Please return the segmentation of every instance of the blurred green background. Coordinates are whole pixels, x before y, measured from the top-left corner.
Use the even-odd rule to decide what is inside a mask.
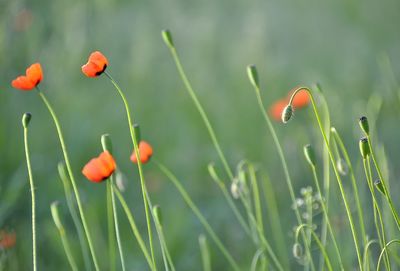
[[[274,145],[257,106],[254,92],[246,76],[245,67],[253,63],[258,66],[264,101],[269,106],[296,85],[319,82],[322,86],[332,113],[332,123],[343,135],[357,169],[361,172],[357,141],[360,136],[356,118],[365,114],[378,122],[373,136],[386,146],[386,152],[393,189],[400,189],[396,181],[400,174],[398,165],[399,109],[400,43],[400,2],[396,0],[289,1],[285,0],[218,1],[164,0],[143,1],[113,0],[68,1],[54,0],[0,0],[0,228],[16,230],[17,246],[10,252],[15,270],[29,270],[31,266],[31,242],[30,197],[23,146],[22,113],[31,111],[30,142],[37,197],[39,269],[44,270],[69,270],[56,229],[51,218],[49,204],[56,200],[60,201],[69,235],[77,249],[78,245],[72,222],[68,216],[61,182],[58,177],[56,167],[62,156],[52,120],[35,92],[23,92],[12,89],[9,83],[33,62],[39,61],[45,70],[41,87],[53,104],[62,124],[73,167],[76,173],[102,266],[107,266],[107,242],[105,184],[90,184],[79,172],[87,161],[101,151],[100,136],[104,133],[112,134],[118,166],[125,174],[127,185],[125,195],[144,234],[145,225],[139,181],[136,170],[129,160],[131,145],[122,102],[106,78],[88,79],[79,71],[91,51],[100,50],[109,58],[108,70],[125,90],[136,119],[141,125],[142,137],[153,144],[155,157],[170,167],[177,175],[243,268],[247,270],[255,250],[245,236],[207,172],[207,163],[214,162],[223,170],[205,128],[179,77],[169,52],[161,39],[160,30],[168,28],[172,31],[177,49],[191,81],[212,122],[232,169],[242,159],[253,161],[270,176],[277,198],[289,254],[293,241],[291,231],[295,221],[282,170]],[[155,166],[150,163],[144,167],[153,202],[162,205],[167,242],[179,270],[201,270],[197,237],[204,230],[177,193]],[[281,123],[274,123],[283,144],[297,192],[312,182],[308,166],[303,158],[302,150],[303,144],[314,143],[320,152],[321,143],[314,117],[310,108],[296,112],[296,120],[284,127]],[[145,262],[122,212],[120,216],[126,258],[131,270],[146,270]],[[212,262],[215,270],[226,270],[227,263],[212,244]],[[340,204],[337,211],[339,225],[344,216],[344,209]],[[347,243],[350,237],[346,224],[342,240]],[[342,249],[351,251],[351,245],[342,245]],[[398,194],[392,193],[399,208]],[[332,200],[340,199],[337,193]],[[293,268],[298,267],[293,259]]]

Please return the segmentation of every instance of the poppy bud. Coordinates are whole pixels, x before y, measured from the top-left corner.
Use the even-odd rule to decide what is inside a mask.
[[[283,123],[287,123],[290,119],[292,117],[293,111],[292,105],[289,104],[283,109],[281,117]]]
[[[248,65],[247,68],[247,72],[249,79],[251,83],[254,87],[259,88],[259,79],[257,70],[255,65],[254,64],[252,65]]]
[[[386,195],[385,192],[383,185],[380,179],[378,179],[374,181],[374,184],[375,186],[378,190],[379,191],[384,195]]]
[[[308,144],[304,146],[304,154],[308,163],[313,167],[317,166],[316,165],[316,161],[315,154],[314,150],[310,144]]]
[[[237,181],[233,181],[231,184],[230,190],[231,190],[232,197],[235,199],[239,199],[240,198],[240,194],[241,194],[239,185]]]
[[[174,45],[172,35],[170,31],[166,29],[162,31],[162,36],[164,41],[168,47],[173,48],[174,48]]]
[[[370,149],[368,141],[369,140],[365,137],[364,137],[360,139],[359,144],[360,151],[363,158],[366,159],[367,157],[370,153]]]
[[[153,208],[153,212],[154,216],[159,224],[162,225],[162,216],[161,209],[159,205],[155,205]]]
[[[300,259],[301,259],[303,255],[303,251],[302,246],[298,243],[297,242],[293,245],[292,252],[295,258]]]
[[[24,128],[27,128],[31,119],[32,116],[31,113],[24,113],[23,117],[22,118],[22,124]]]
[[[343,158],[339,158],[337,161],[337,168],[340,174],[344,176],[346,176],[348,174],[348,170],[349,170],[348,166],[346,162]]]
[[[367,136],[368,134],[369,136],[369,126],[367,117],[363,116],[359,119],[359,124],[361,128]]]
[[[139,124],[135,123],[133,126],[134,132],[138,143],[139,142],[141,141],[141,133]]]
[[[111,155],[112,153],[112,142],[109,134],[103,134],[101,137],[101,141],[102,147],[104,151],[108,151]]]
[[[61,222],[59,215],[58,207],[59,203],[60,202],[56,201],[52,203],[51,204],[51,212],[53,220],[55,224],[59,231],[64,231],[64,228]]]

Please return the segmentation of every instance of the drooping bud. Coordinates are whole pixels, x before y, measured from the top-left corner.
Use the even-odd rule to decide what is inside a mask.
[[[374,184],[375,186],[378,190],[379,191],[384,195],[386,195],[385,190],[382,183],[380,179],[378,179],[374,181]]]
[[[359,144],[360,151],[363,158],[366,159],[370,153],[370,149],[368,139],[365,137],[364,137],[360,139]]]
[[[339,158],[337,161],[337,168],[339,172],[341,175],[346,176],[348,174],[349,168],[346,162],[343,158]]]
[[[247,72],[249,79],[251,83],[254,87],[259,88],[259,79],[257,70],[255,65],[254,64],[252,65],[248,65],[247,68]]]
[[[59,215],[58,207],[59,203],[60,202],[56,201],[52,203],[51,204],[51,212],[53,220],[56,226],[59,231],[64,231],[64,228],[61,222]]]
[[[22,124],[24,128],[27,128],[31,119],[32,116],[31,113],[24,113],[22,119]]]
[[[162,36],[164,41],[168,47],[173,48],[174,48],[174,45],[172,35],[170,31],[168,30],[163,30],[162,32]]]
[[[369,125],[367,117],[363,116],[359,119],[359,124],[361,128],[367,136],[368,134],[369,136]]]
[[[133,126],[133,127],[136,137],[138,144],[141,140],[141,133],[139,124],[135,123]]]
[[[112,144],[111,139],[109,134],[103,134],[101,137],[101,141],[102,147],[104,151],[108,151],[111,155],[112,153]]]
[[[162,216],[161,209],[159,205],[155,205],[153,208],[153,213],[159,224],[162,225],[163,221],[162,220]]]
[[[289,121],[293,114],[293,109],[292,105],[288,104],[284,109],[281,116],[282,120],[283,123],[287,123]]]
[[[313,167],[317,166],[316,165],[316,159],[314,150],[310,144],[308,144],[304,146],[304,154],[308,163]]]
[[[302,246],[298,243],[297,242],[293,245],[292,252],[295,258],[300,259],[303,257],[303,251]]]

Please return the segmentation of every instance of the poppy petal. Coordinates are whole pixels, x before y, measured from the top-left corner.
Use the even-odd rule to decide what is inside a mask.
[[[12,86],[17,89],[22,90],[29,91],[27,90],[32,90],[35,86],[35,84],[25,76],[20,76],[18,77],[12,81]]]
[[[105,178],[99,170],[99,168],[96,157],[95,159],[90,160],[85,166],[82,171],[83,175],[89,180],[93,182],[100,182]]]
[[[29,67],[27,68],[26,73],[27,78],[36,86],[42,81],[43,77],[42,69],[40,63],[34,63]]]

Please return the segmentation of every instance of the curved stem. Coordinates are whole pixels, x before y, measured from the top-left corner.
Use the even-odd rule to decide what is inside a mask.
[[[24,125],[24,143],[25,149],[26,161],[28,172],[30,186],[31,194],[31,201],[32,219],[31,217],[32,223],[32,248],[33,266],[33,270],[36,271],[37,269],[36,243],[36,215],[35,194],[35,189],[33,179],[32,170],[31,165],[29,148],[28,141],[28,130],[27,125]]]
[[[50,113],[53,119],[58,135],[67,169],[73,189],[78,206],[78,208],[86,236],[94,265],[96,270],[99,271],[99,267],[97,259],[89,230],[84,213],[78,189],[75,180],[71,166],[68,154],[62,132],[57,116],[54,111],[51,105],[44,94],[40,90],[37,86],[38,94],[42,99]]]
[[[195,205],[186,191],[175,176],[168,170],[165,166],[153,159],[153,161],[159,168],[175,186],[178,190],[185,201],[202,224],[210,236],[221,251],[231,266],[235,271],[240,271],[240,268],[232,256],[228,251],[209,224],[206,219],[201,213],[197,206]]]
[[[275,145],[277,149],[280,160],[282,165],[291,200],[294,207],[295,214],[297,221],[299,225],[303,224],[300,213],[296,204],[296,199],[292,182],[289,172],[286,160],[279,140],[275,130],[269,117],[266,112],[265,107],[262,100],[260,92],[260,88],[258,86],[254,86],[259,107],[267,124],[269,130],[272,136]],[[306,245],[306,253],[311,265],[311,270],[315,270],[314,264],[311,255],[310,251],[306,242],[306,236],[303,230],[302,235],[303,240]]]
[[[323,197],[322,196],[321,190],[320,187],[318,180],[317,174],[315,166],[312,166],[313,178],[318,192],[321,198],[321,204],[323,211],[326,223],[334,245],[335,250],[337,254],[339,263],[341,270],[344,270],[344,268],[340,252],[330,221],[328,214],[328,211]]]
[[[198,99],[196,94],[193,89],[185,73],[182,65],[179,58],[175,47],[169,47],[179,73],[182,80],[186,88],[196,107],[200,114],[202,119],[205,124],[212,141],[216,150],[225,169],[225,170],[231,181],[233,180],[233,172],[229,166],[225,156],[223,153],[213,128],[210,122],[206,113]]]
[[[322,135],[325,143],[327,147],[333,169],[339,186],[346,211],[349,221],[351,230],[353,237],[354,242],[360,270],[363,270],[362,263],[356,230],[355,229],[353,220],[347,199],[345,193],[340,175],[335,164],[334,158],[331,150],[330,145],[322,125],[318,111],[316,107],[315,101],[310,89],[306,87],[300,87],[295,90],[290,99],[289,104],[291,104],[296,94],[301,90],[306,90],[309,94],[315,115]]]
[[[400,244],[400,239],[395,239],[390,241],[386,244],[385,245],[380,254],[378,261],[377,268],[376,270],[379,271],[380,267],[380,262],[381,264],[382,257],[384,254],[384,253],[391,244],[396,243]]]
[[[157,269],[156,265],[154,252],[153,245],[152,231],[150,219],[149,209],[149,205],[148,201],[147,196],[148,195],[143,172],[141,159],[137,159],[137,163],[141,185],[142,193],[144,204],[146,220],[149,240],[150,247],[153,264],[154,268]],[[104,73],[109,79],[119,94],[123,101],[125,107],[128,123],[130,133],[136,157],[140,157],[137,139],[137,136],[133,127],[134,123],[134,120],[130,112],[129,105],[125,96],[123,92],[119,86],[109,73],[105,72]]]
[[[116,264],[115,245],[116,247],[115,232],[116,230],[114,222],[114,210],[112,200],[112,186],[111,179],[109,179],[105,182],[107,182],[107,189],[106,193],[107,203],[107,218],[108,226],[107,224],[108,232],[108,242],[110,269],[111,271],[115,271],[116,269]]]
[[[365,248],[364,247],[363,260],[364,260],[363,265],[365,270],[369,270],[369,266],[368,255],[369,248],[372,244],[377,243],[379,244],[379,242],[375,240],[370,240],[372,241],[367,242]]]
[[[353,187],[354,195],[356,201],[359,224],[361,232],[361,234],[363,238],[364,246],[366,245],[366,233],[364,223],[363,209],[362,209],[359,196],[357,184],[354,173],[353,167],[346,148],[339,134],[336,129],[332,127],[331,132],[335,141],[339,147],[349,168],[349,172],[351,177],[352,187]]]

